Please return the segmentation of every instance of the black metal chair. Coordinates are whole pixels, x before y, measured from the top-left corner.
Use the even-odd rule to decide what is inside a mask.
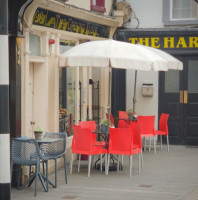
[[[61,140],[53,143],[43,144],[41,146],[42,155],[48,160],[54,160],[55,162],[55,184],[54,184],[49,181],[48,181],[52,186],[56,188],[57,186],[57,159],[63,157],[64,161],[65,177],[65,182],[67,185],[67,175],[66,162],[66,158],[65,154],[66,150],[66,137],[67,137],[66,133],[62,133],[46,132],[43,137],[44,138],[58,138]],[[48,170],[46,168],[46,174],[48,174]],[[43,168],[44,170],[44,166],[43,164]],[[47,165],[47,162],[46,163]]]
[[[35,198],[37,194],[37,181],[38,177],[39,177],[43,186],[46,192],[48,187],[47,185],[48,183],[48,176],[45,177],[46,183],[46,185],[45,186],[44,180],[40,172],[40,163],[41,161],[46,162],[47,160],[47,158],[45,158],[41,155],[39,146],[35,139],[31,139],[13,138],[15,139],[11,139],[11,174],[12,176],[13,166],[15,164],[21,166],[27,166],[32,167],[30,166],[35,166],[35,173],[29,176],[29,179],[25,181],[23,185],[20,187],[17,188],[19,189],[23,189],[27,184],[31,185],[34,179],[35,179],[35,190],[34,194]],[[46,165],[46,170],[48,170],[48,162]]]

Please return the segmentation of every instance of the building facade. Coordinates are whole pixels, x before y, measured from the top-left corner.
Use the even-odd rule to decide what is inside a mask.
[[[128,1],[126,2],[130,3],[132,10],[131,21],[121,28],[116,31],[116,39],[132,43],[137,43],[160,49],[169,53],[182,61],[184,66],[184,71],[153,72],[138,72],[137,85],[137,98],[136,109],[137,115],[156,115],[156,129],[158,126],[158,121],[159,117],[162,112],[169,113],[170,115],[168,123],[169,129],[169,134],[170,142],[176,144],[198,144],[198,116],[197,112],[198,106],[197,102],[198,84],[198,31],[197,27],[198,21],[198,14],[197,16],[198,5],[196,1],[192,0],[181,0],[177,1],[173,0],[154,0],[148,1],[142,0]],[[132,108],[132,100],[133,90],[130,86],[134,84],[134,71],[127,70],[125,76],[127,88],[126,93],[126,109]],[[145,84],[153,84],[153,95],[149,97],[145,97],[142,92]]]
[[[69,161],[71,151],[72,135],[71,124],[78,124],[79,120],[95,119],[96,121],[105,117],[108,101],[108,75],[108,69],[76,68],[58,68],[59,55],[76,45],[88,41],[109,39],[113,37],[115,31],[120,24],[120,19],[112,16],[113,10],[113,1],[93,1],[88,0],[81,2],[73,0],[66,1],[42,0],[34,0],[27,8],[24,13],[23,33],[24,37],[20,47],[18,48],[17,57],[17,62],[21,67],[21,117],[19,122],[21,129],[21,136],[34,137],[34,131],[38,126],[45,131],[58,132],[67,131],[67,157]],[[28,176],[28,171],[24,169],[24,174]],[[18,137],[15,134],[11,137]]]

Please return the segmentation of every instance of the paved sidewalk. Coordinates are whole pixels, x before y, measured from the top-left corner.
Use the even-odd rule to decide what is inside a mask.
[[[44,192],[39,180],[37,197],[34,198],[34,183],[30,188],[26,188],[20,191],[16,189],[12,188],[11,193],[12,200],[30,200],[35,199],[40,200],[58,200],[65,199],[88,200],[135,200],[198,200],[198,146],[176,146],[170,145],[170,152],[166,152],[166,146],[164,145],[162,151],[157,145],[157,152],[156,156],[153,152],[144,152],[144,167],[140,174],[138,174],[138,156],[133,156],[133,171],[132,178],[129,178],[129,160],[126,155],[124,159],[124,167],[122,172],[110,171],[108,176],[98,170],[92,169],[90,178],[87,177],[87,161],[83,161],[81,164],[81,169],[80,173],[77,173],[77,163],[74,163],[73,172],[71,176],[68,172],[68,184],[64,184],[64,172],[62,168],[58,172],[58,188],[53,188],[49,187],[49,192]],[[53,174],[48,177],[53,180]]]

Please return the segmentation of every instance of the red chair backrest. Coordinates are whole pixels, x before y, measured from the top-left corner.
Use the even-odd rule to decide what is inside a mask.
[[[150,134],[154,134],[155,128],[155,116],[138,116],[137,122],[141,124],[142,124],[141,130],[141,134],[145,134],[143,135]]]
[[[131,154],[132,144],[133,140],[132,135],[132,129],[130,128],[110,128],[110,132],[109,145],[108,153],[116,154],[120,154],[129,155]]]
[[[134,122],[129,120],[119,120],[118,123],[118,128],[131,128],[133,126]]]
[[[72,144],[72,152],[74,152],[75,153],[76,151],[80,153],[89,153],[92,146],[93,146],[92,133],[90,129],[88,128],[82,128],[79,126],[73,126],[73,132],[74,132]]]
[[[132,126],[133,140],[133,145],[137,147],[138,148],[142,148],[142,143],[141,134],[141,130],[142,124],[137,122],[133,122],[131,128]]]
[[[112,114],[110,112],[110,117],[111,125],[114,125],[114,119]],[[106,113],[106,119],[108,119],[108,113]]]
[[[168,136],[168,122],[169,114],[163,113],[162,113],[160,117],[159,124],[159,130],[165,132]]]
[[[119,119],[128,119],[128,112],[124,111],[119,111]]]
[[[95,121],[79,121],[79,126],[82,128],[89,128],[92,132],[96,130],[96,125]]]

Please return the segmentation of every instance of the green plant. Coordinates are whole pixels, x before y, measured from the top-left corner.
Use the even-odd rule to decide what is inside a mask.
[[[133,113],[133,111],[134,110],[130,109],[127,111],[128,115],[129,115]]]
[[[34,130],[34,132],[44,132],[44,128],[43,130],[40,126],[37,126]]]
[[[105,120],[105,122],[104,120],[102,124],[105,124],[103,125],[108,126],[108,119]]]

